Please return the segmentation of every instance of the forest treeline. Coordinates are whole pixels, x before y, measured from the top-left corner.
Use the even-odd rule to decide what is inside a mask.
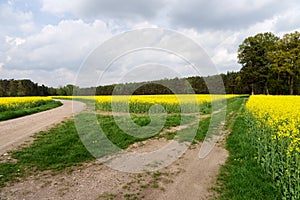
[[[16,80],[12,79],[8,80],[1,80],[0,78],[0,96],[2,97],[6,97],[13,96],[11,97],[18,96],[48,96],[48,95],[56,93],[56,89],[54,88],[50,88],[44,85],[41,85],[41,86],[36,83],[32,82],[32,81],[27,79],[21,80]]]
[[[44,96],[67,95],[101,95],[122,94],[139,94],[143,95],[154,94],[190,93],[203,94],[209,93],[206,82],[221,77],[223,81],[226,93],[231,94],[259,94],[296,95],[300,95],[300,32],[295,32],[286,34],[281,38],[269,32],[256,34],[247,38],[239,45],[238,52],[238,61],[242,66],[241,70],[237,72],[228,72],[224,74],[206,77],[199,77],[199,76],[184,78],[165,79],[147,82],[116,84],[86,88],[82,88],[72,85],[68,85],[57,88],[49,87],[35,83],[30,80],[0,80],[0,96]]]

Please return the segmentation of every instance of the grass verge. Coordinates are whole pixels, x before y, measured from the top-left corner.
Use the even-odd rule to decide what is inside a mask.
[[[45,104],[37,106],[37,107],[28,108],[24,108],[19,110],[9,111],[0,112],[0,121],[9,120],[7,119],[12,119],[28,115],[44,111],[52,109],[58,107],[62,105],[62,103],[58,101],[46,101]]]
[[[235,120],[232,125],[232,129],[227,139],[226,147],[230,154],[228,159],[225,165],[221,167],[221,171],[218,176],[217,185],[214,189],[220,193],[219,199],[228,199],[232,200],[243,199],[265,199],[263,200],[272,199],[281,199],[277,190],[270,176],[266,174],[259,164],[255,158],[255,154],[256,152],[255,147],[251,144],[251,140],[249,136],[249,131],[247,131],[247,127],[246,120],[244,114],[244,110],[243,106],[239,114],[237,115]],[[235,109],[238,107],[233,104]]]

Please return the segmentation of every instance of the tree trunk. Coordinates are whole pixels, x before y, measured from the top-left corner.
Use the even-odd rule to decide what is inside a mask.
[[[293,95],[294,91],[294,82],[293,84],[294,80],[293,82],[293,76],[291,76],[290,79],[290,95]]]
[[[267,85],[265,86],[266,88],[266,95],[269,95],[269,90]]]
[[[252,88],[251,95],[254,95],[254,84],[252,82],[251,86]]]
[[[280,71],[278,71],[277,83],[276,88],[276,94],[279,95],[279,87],[280,75]]]

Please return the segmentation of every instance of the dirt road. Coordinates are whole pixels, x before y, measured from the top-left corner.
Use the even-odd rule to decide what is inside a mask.
[[[199,153],[202,143],[193,145],[187,150],[183,156],[167,167],[155,172],[144,171],[146,173],[128,173],[112,169],[100,162],[96,160],[86,163],[82,163],[82,166],[74,166],[71,170],[67,170],[61,173],[53,174],[49,171],[40,172],[32,175],[24,179],[0,189],[0,198],[9,200],[14,199],[48,200],[53,199],[57,200],[80,199],[90,200],[103,199],[125,200],[126,199],[149,199],[166,200],[170,199],[179,200],[200,200],[213,198],[217,194],[209,189],[215,185],[218,173],[220,168],[225,162],[228,156],[228,152],[224,148],[224,143],[219,141],[205,159],[199,159]],[[145,141],[136,143],[127,149],[130,151],[139,153],[146,152],[152,152],[171,142],[163,138],[154,138]],[[223,131],[220,137],[224,139],[227,132]],[[179,126],[173,129],[178,130]]]
[[[141,199],[150,200],[154,199],[161,200],[204,200],[212,198],[215,193],[209,189],[214,185],[221,165],[225,163],[228,155],[227,151],[218,145],[215,147],[207,157],[203,159],[199,159],[198,155],[201,143],[188,150],[183,157],[174,162],[173,164],[157,172],[136,174],[127,173],[114,170],[96,161],[85,163],[80,167],[74,167],[72,173],[65,172],[54,175],[47,171],[30,176],[26,180],[15,183],[4,188],[0,189],[0,196],[7,200],[18,199],[43,200],[70,200],[68,199],[103,200],[111,199],[118,200],[125,200],[127,196],[131,196],[131,199]],[[154,140],[143,142],[143,146],[136,147],[133,151],[151,151],[158,146],[169,141]]]
[[[0,122],[0,154],[2,154],[9,150],[16,148],[17,146],[21,144],[25,141],[30,139],[30,136],[37,132],[41,131],[46,130],[61,122],[67,118],[71,117],[73,115],[73,111],[72,107],[74,107],[74,112],[79,112],[85,108],[85,104],[83,103],[74,101],[72,106],[72,101],[68,100],[59,100],[64,104],[57,108],[42,112],[6,121]]]

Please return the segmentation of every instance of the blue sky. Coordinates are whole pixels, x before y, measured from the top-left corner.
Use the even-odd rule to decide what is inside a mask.
[[[300,3],[296,0],[281,1],[277,0],[189,0],[185,1],[173,0],[155,0],[151,1],[141,0],[76,0],[72,1],[66,0],[0,0],[0,79],[18,79],[27,78],[39,83],[54,87],[71,83],[76,83],[76,75],[82,63],[92,51],[104,42],[123,32],[143,28],[162,28],[176,31],[192,39],[204,49],[220,73],[239,70],[241,66],[237,63],[237,52],[238,46],[247,37],[258,33],[270,31],[280,36],[286,33],[300,30]],[[121,71],[125,73],[128,69],[128,63],[134,64],[133,60],[137,57],[138,63],[142,63],[141,58],[148,57],[145,61],[149,61],[149,57],[160,61],[161,65],[177,66],[178,62],[171,56],[164,56],[165,60],[154,58],[155,52],[152,56],[147,52],[136,57],[130,55],[115,66],[114,72]],[[175,71],[184,76],[193,75],[199,75],[185,69],[182,63],[178,68],[174,67]],[[115,76],[107,78],[104,84],[115,82],[124,78]],[[163,69],[161,73],[157,73],[157,79],[169,75]],[[131,61],[124,65],[126,60]]]

